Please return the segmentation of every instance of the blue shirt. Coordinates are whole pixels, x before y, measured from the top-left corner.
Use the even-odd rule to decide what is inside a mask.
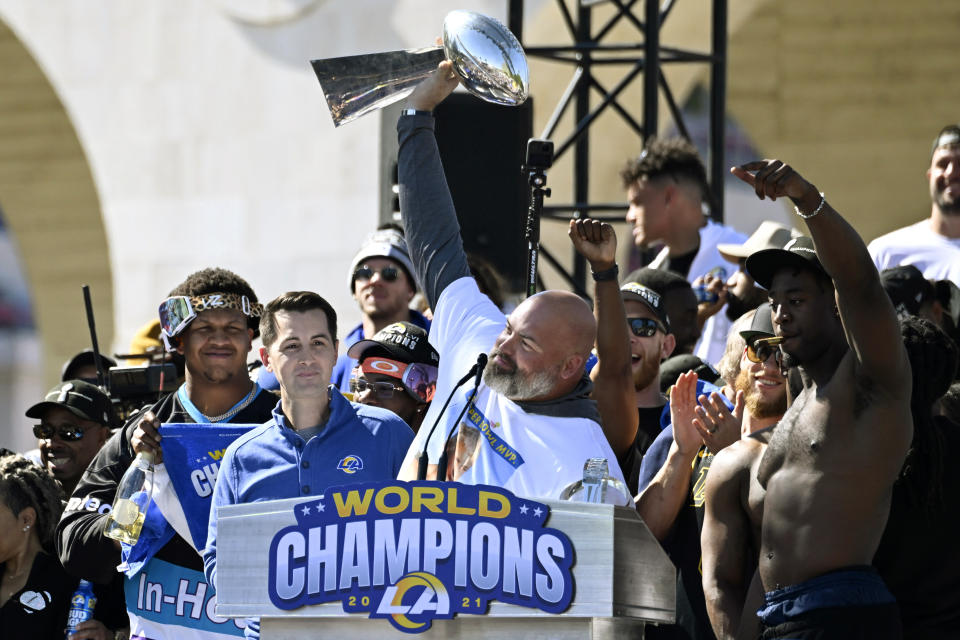
[[[278,401],[271,421],[242,435],[226,449],[219,469],[210,514],[207,545],[203,553],[204,567],[208,582],[215,587],[218,506],[304,496],[319,496],[330,486],[395,478],[413,438],[413,431],[395,414],[382,408],[351,403],[331,386],[330,391],[330,415],[322,430],[306,442],[289,424]],[[256,637],[257,629],[247,627],[247,637]]]

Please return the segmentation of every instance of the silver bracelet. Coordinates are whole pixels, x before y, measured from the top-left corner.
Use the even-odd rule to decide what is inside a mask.
[[[819,192],[821,197],[821,200],[818,206],[811,213],[807,214],[802,213],[796,205],[794,206],[794,210],[796,214],[800,217],[804,219],[809,219],[818,215],[822,210],[825,204],[825,197],[823,192]]]

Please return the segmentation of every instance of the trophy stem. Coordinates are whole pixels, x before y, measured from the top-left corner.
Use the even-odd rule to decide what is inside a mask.
[[[335,126],[340,126],[374,110],[380,109],[409,95],[418,83],[430,74],[445,57],[443,47],[431,47],[417,50],[403,50],[326,59],[311,60],[311,64],[321,85]]]

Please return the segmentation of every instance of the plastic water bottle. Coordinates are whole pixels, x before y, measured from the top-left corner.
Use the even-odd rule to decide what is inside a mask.
[[[105,533],[107,537],[132,545],[137,543],[151,497],[154,468],[154,455],[150,452],[140,452],[122,478],[119,485]]]
[[[77,631],[77,626],[82,623],[92,618],[97,599],[93,591],[92,584],[86,580],[80,580],[78,587],[71,600],[71,607],[68,615],[66,631],[66,638]]]
[[[559,496],[560,500],[583,502],[612,504],[619,506],[629,506],[631,499],[630,491],[622,481],[608,474],[608,464],[605,458],[590,458],[585,461],[583,479],[572,482],[566,486]]]

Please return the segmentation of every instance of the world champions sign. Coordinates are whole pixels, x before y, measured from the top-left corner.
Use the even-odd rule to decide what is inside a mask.
[[[278,531],[272,539],[269,553],[268,594],[274,606],[286,610],[340,600],[346,613],[368,613],[370,618],[385,618],[402,631],[414,634],[428,630],[433,619],[449,619],[458,614],[486,614],[490,599],[558,614],[569,608],[574,588],[571,569],[575,554],[569,539],[560,531],[544,527],[550,508],[496,487],[450,483],[389,481],[332,487],[320,498],[296,504],[296,524]]]

